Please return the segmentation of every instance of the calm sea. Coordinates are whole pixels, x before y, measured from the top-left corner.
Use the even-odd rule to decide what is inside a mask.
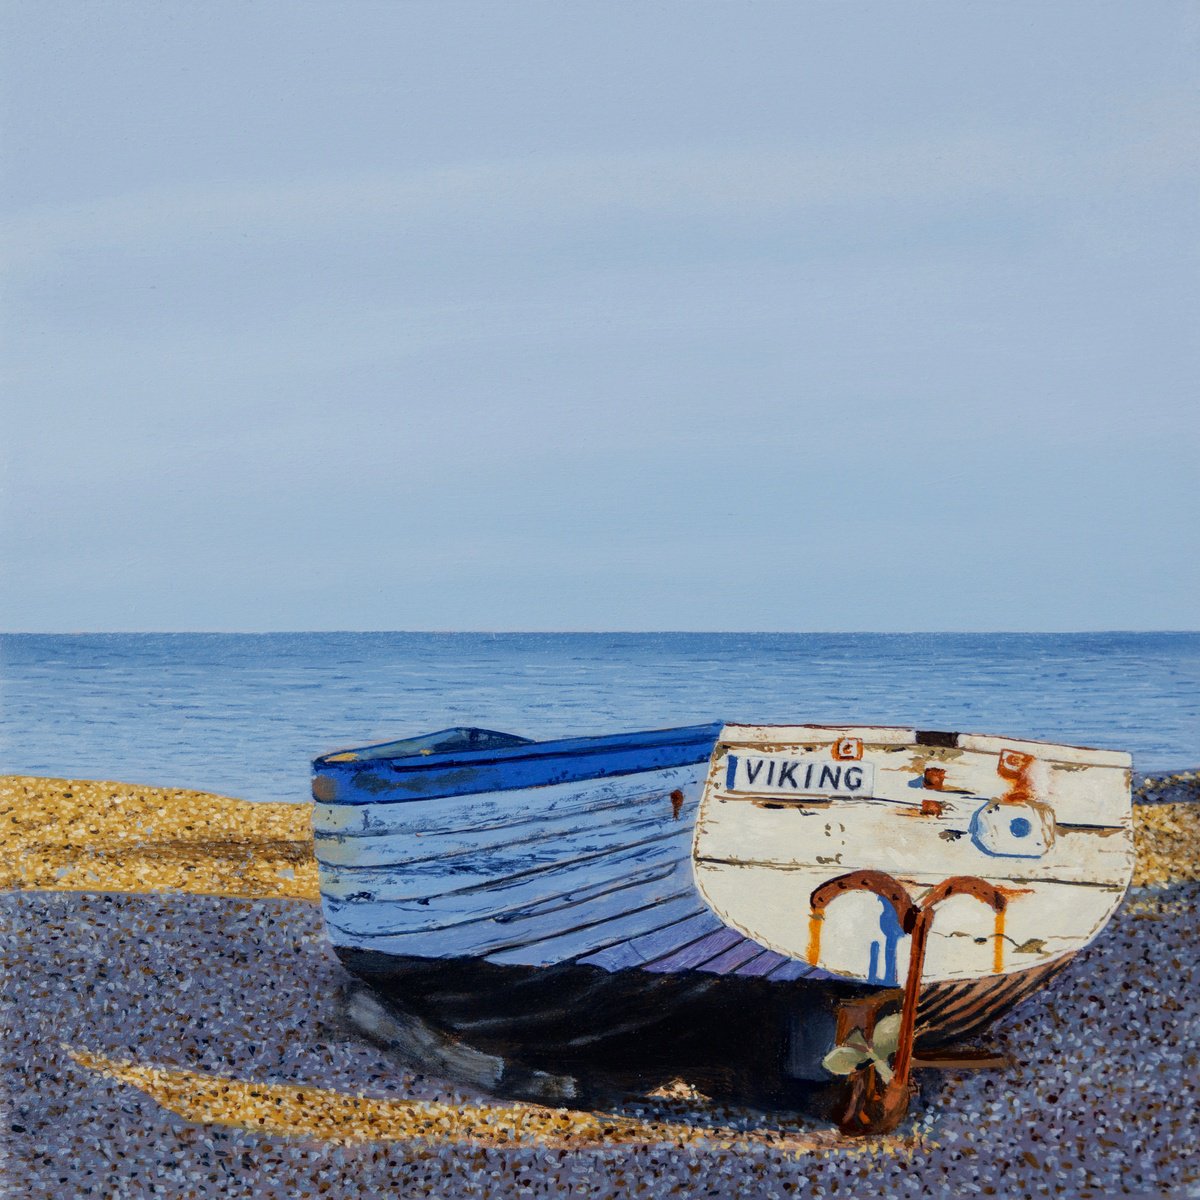
[[[1200,766],[1200,633],[1039,635],[899,635],[290,633],[262,635],[5,635],[0,638],[0,772],[116,780],[200,789],[259,800],[305,800],[310,758],[328,750],[470,724],[539,738],[662,727],[707,721],[876,723],[1006,734],[1130,750],[1140,771],[1160,771]]]

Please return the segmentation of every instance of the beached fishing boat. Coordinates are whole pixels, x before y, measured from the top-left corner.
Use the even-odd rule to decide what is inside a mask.
[[[909,1043],[898,1058],[971,1036],[1055,974],[1104,927],[1128,886],[1133,862],[1128,754],[996,737],[884,727],[715,725],[543,742],[477,729],[462,729],[322,756],[315,761],[313,827],[324,913],[332,945],[348,970],[450,1034],[559,1068],[600,1060],[652,1074],[656,1064],[767,1053],[790,1077],[818,1081],[841,1069],[834,1050],[854,1032],[868,1046],[877,1019],[906,999]]]

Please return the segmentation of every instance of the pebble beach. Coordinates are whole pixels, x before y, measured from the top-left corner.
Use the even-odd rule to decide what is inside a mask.
[[[4,829],[1,1096],[5,1132],[0,1173],[8,1195],[28,1197],[712,1196],[1200,1196],[1200,1191],[1200,774],[1188,770],[1136,780],[1137,867],[1133,886],[1112,923],[1054,982],[1008,1015],[989,1035],[989,1045],[1012,1059],[1004,1070],[924,1072],[909,1118],[893,1135],[853,1141],[798,1115],[716,1105],[683,1081],[594,1110],[505,1099],[437,1076],[369,1041],[340,1015],[349,980],[324,942],[306,806],[247,802],[189,791],[20,776],[0,778],[0,828]]]

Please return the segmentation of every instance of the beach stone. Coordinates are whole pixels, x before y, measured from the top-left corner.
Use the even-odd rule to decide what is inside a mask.
[[[1134,890],[1108,928],[1057,980],[1001,1022],[991,1042],[1015,1058],[1008,1071],[922,1074],[912,1120],[901,1138],[788,1149],[785,1114],[707,1110],[701,1097],[631,1099],[616,1115],[638,1121],[674,1121],[747,1131],[738,1143],[621,1140],[610,1145],[476,1145],[435,1135],[372,1142],[281,1136],[241,1126],[191,1122],[139,1089],[80,1063],[79,1053],[177,1068],[265,1086],[301,1088],[319,1101],[322,1090],[383,1101],[410,1100],[487,1112],[492,1066],[478,1060],[478,1088],[419,1069],[423,1032],[367,1014],[368,1039],[337,1008],[351,983],[325,943],[319,908],[301,900],[31,891],[0,896],[3,955],[0,1085],[6,1126],[4,1178],[14,1197],[374,1197],[388,1194],[451,1197],[687,1195],[940,1197],[950,1195],[1017,1197],[1185,1196],[1200,1183],[1198,1124],[1200,1065],[1200,883]]]

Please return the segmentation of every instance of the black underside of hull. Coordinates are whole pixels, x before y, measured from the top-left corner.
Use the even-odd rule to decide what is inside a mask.
[[[770,983],[760,979],[716,976],[700,973],[658,974],[635,970],[615,972],[571,964],[542,967],[504,966],[472,958],[438,959],[406,958],[338,947],[344,965],[383,998],[450,1037],[534,1069],[605,1078],[651,1087],[679,1076],[716,1092],[772,1089],[771,1081],[828,1081],[819,1061],[832,1046],[837,1003],[879,990],[869,986],[837,981]]]
[[[344,966],[391,1006],[417,1018],[447,1038],[529,1068],[648,1088],[681,1077],[714,1094],[756,1095],[767,1100],[830,1082],[820,1061],[834,1045],[839,1006],[886,991],[872,985],[829,979],[779,982],[696,972],[658,974],[639,970],[612,972],[571,963],[542,967],[499,965],[475,958],[418,959],[336,947]],[[1067,959],[1013,974],[923,988],[917,1031],[917,1053],[973,1038],[1066,965]],[[902,993],[890,988],[896,1009]]]

